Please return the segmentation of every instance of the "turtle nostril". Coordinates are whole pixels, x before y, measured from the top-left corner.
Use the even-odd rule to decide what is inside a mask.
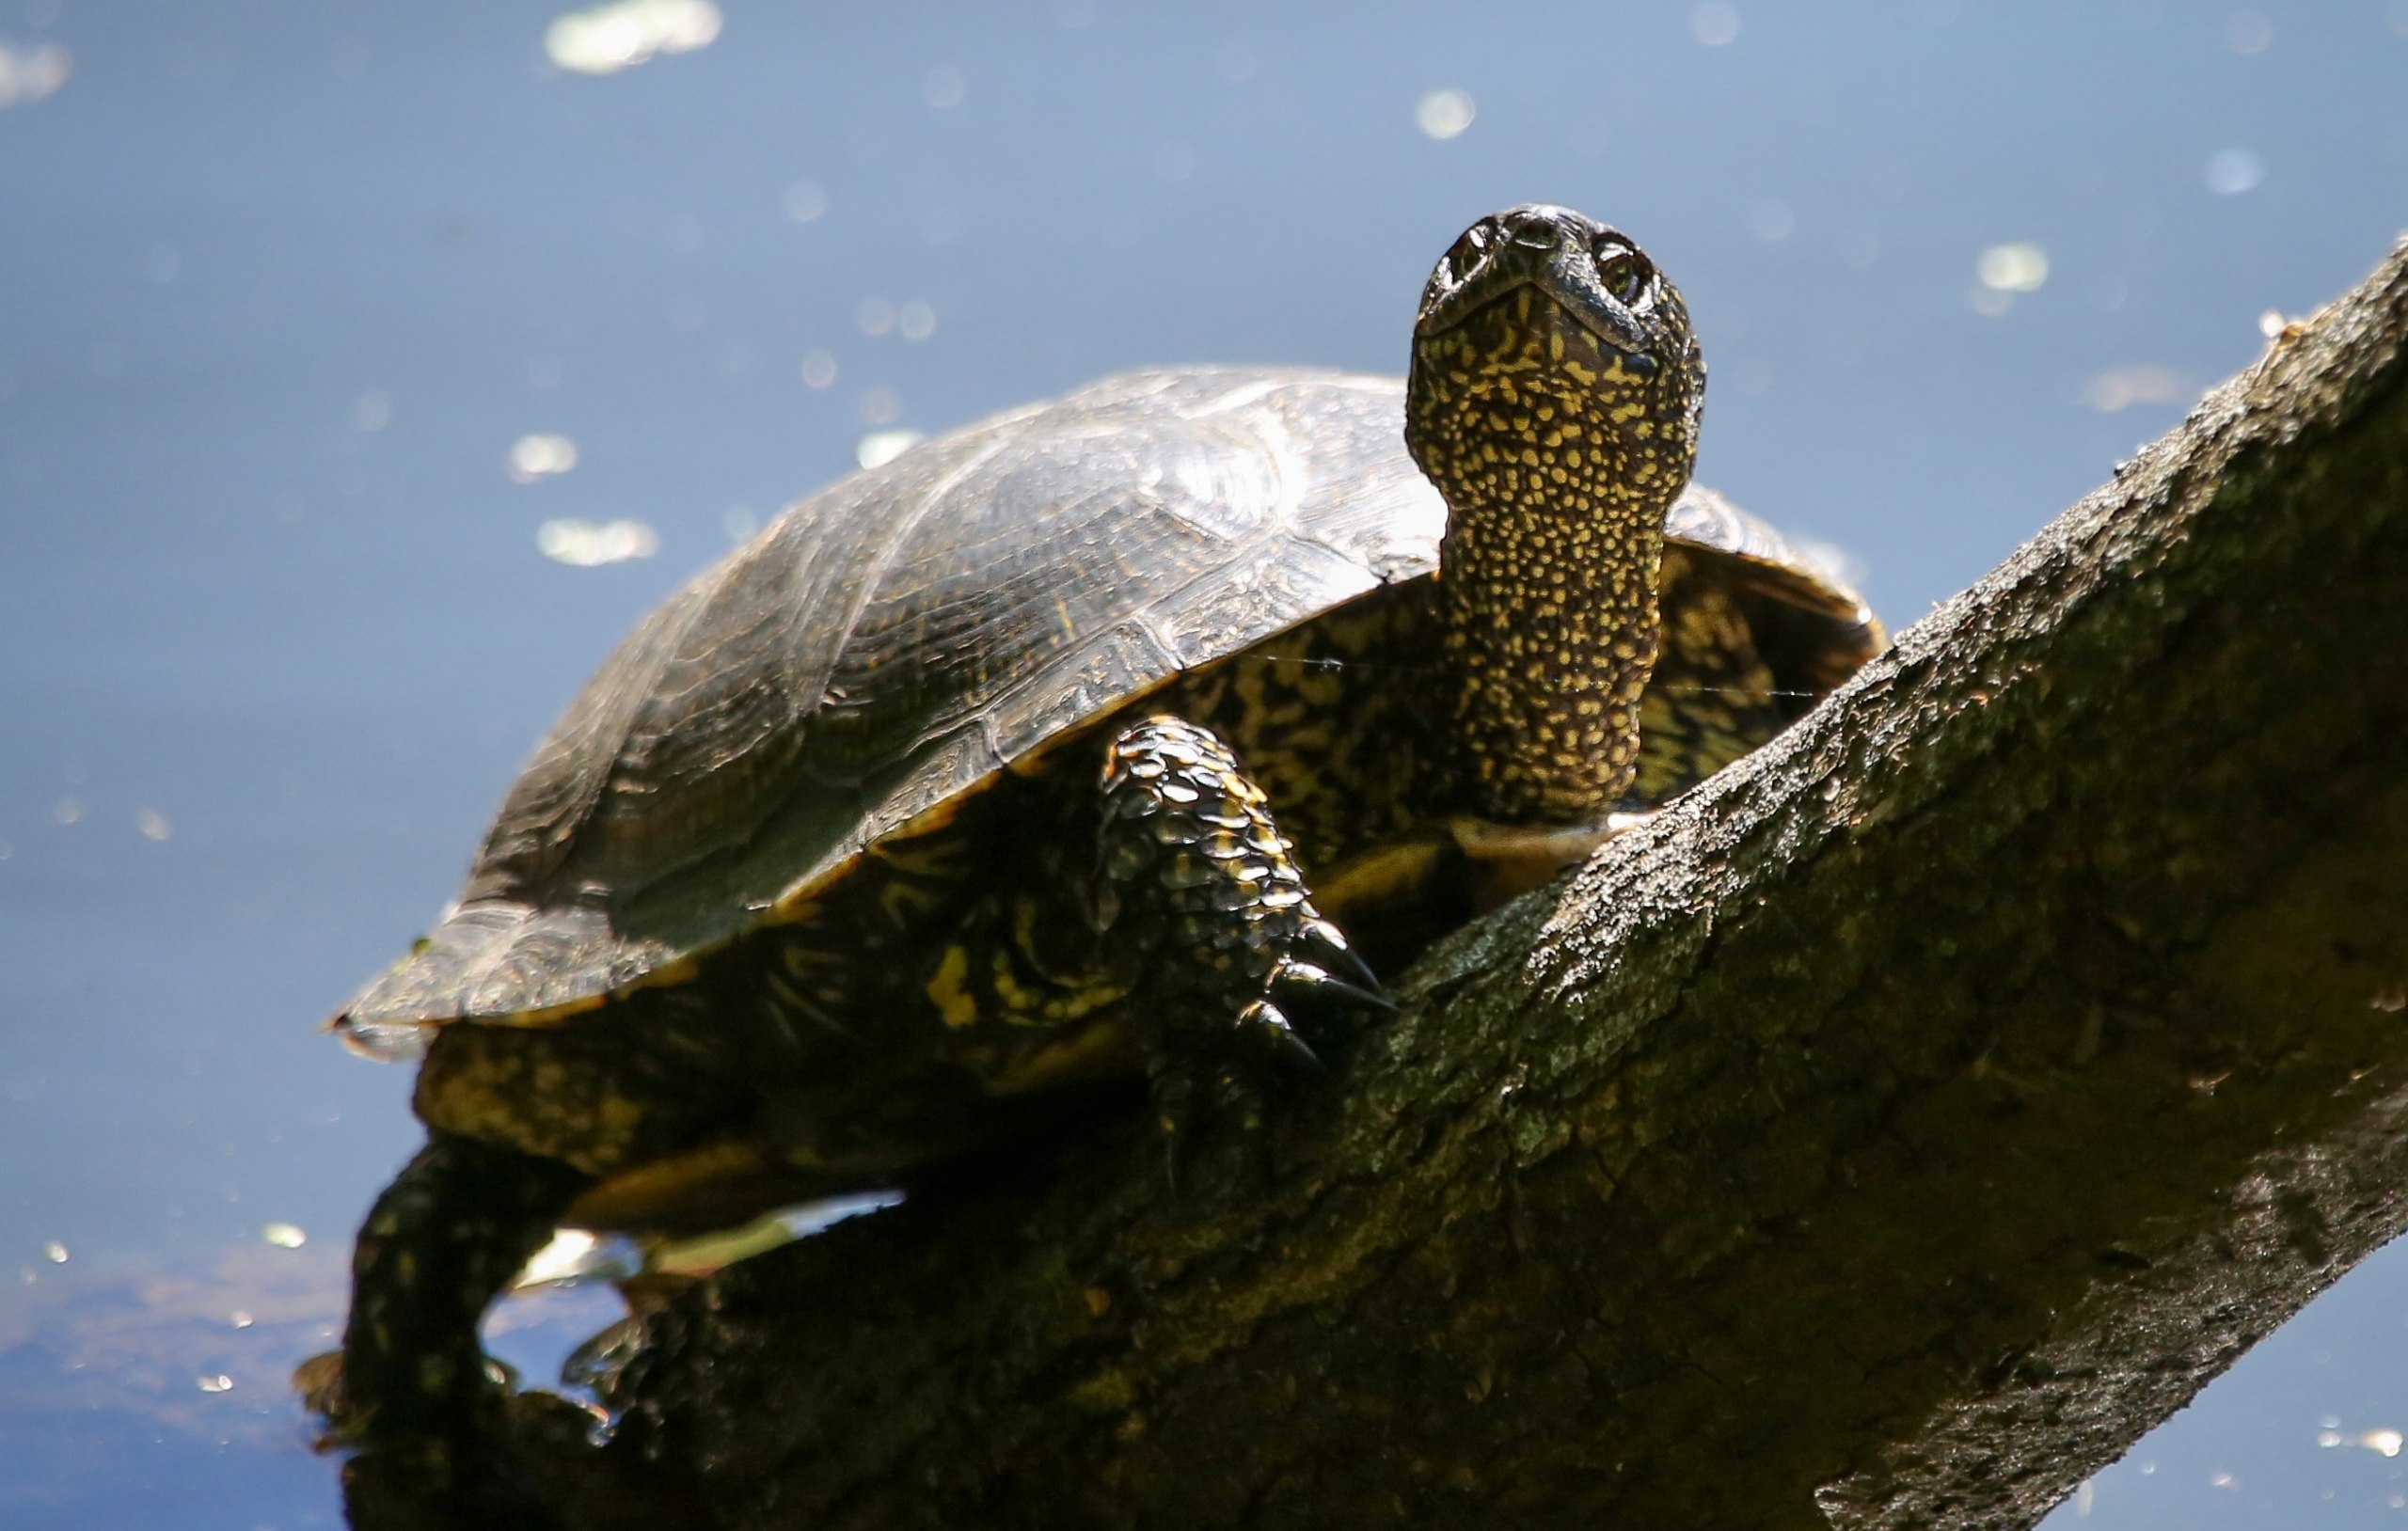
[[[1523,247],[1543,251],[1553,251],[1561,244],[1562,232],[1554,219],[1530,212],[1520,212],[1507,216],[1502,230],[1513,243]]]

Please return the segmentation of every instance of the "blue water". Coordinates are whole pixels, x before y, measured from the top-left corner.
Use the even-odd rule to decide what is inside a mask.
[[[1525,198],[1573,203],[1637,234],[1686,288],[1714,371],[1702,476],[1795,530],[1852,551],[1875,603],[1899,623],[1963,586],[2260,348],[2260,313],[2305,311],[2357,278],[2408,220],[2408,0],[2243,9],[2172,4],[1138,5],[781,6],[729,0],[715,40],[598,78],[547,61],[545,5],[0,0],[0,1523],[87,1526],[333,1524],[333,1464],[312,1456],[282,1377],[339,1323],[349,1231],[415,1141],[404,1072],[355,1061],[312,1028],[448,897],[500,787],[588,668],[650,603],[784,501],[847,469],[873,429],[938,430],[1129,365],[1213,359],[1401,370],[1410,309],[1430,262],[1471,216]],[[2349,1438],[2408,1422],[2408,1261],[2374,1259],[2059,1514],[2112,1527],[2384,1524],[2402,1514],[2403,1464]],[[655,550],[592,568],[547,557],[553,549]]]

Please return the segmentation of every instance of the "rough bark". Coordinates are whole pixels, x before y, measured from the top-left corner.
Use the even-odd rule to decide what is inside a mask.
[[[1448,941],[1405,980],[1406,1005],[1325,1086],[1285,1102],[1280,1174],[1255,1191],[1165,1186],[1158,1146],[1123,1130],[1039,1182],[924,1203],[734,1269],[649,1320],[620,1448],[684,1468],[727,1524],[758,1526],[2027,1525],[2408,1218],[2408,245],[2361,287],[2298,330],[1782,739],[1610,845],[1574,876]]]

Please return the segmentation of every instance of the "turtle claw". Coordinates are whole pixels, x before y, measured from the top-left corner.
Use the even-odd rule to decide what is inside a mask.
[[[1322,1059],[1312,1047],[1303,1039],[1285,1014],[1266,998],[1249,1004],[1237,1018],[1248,1038],[1273,1054],[1280,1064],[1316,1074],[1325,1071]]]
[[[1306,922],[1297,934],[1296,944],[1312,952],[1311,959],[1290,958],[1326,972],[1334,968],[1352,985],[1375,997],[1371,1002],[1376,1007],[1394,1010],[1394,1003],[1386,997],[1384,986],[1340,930],[1325,918],[1315,917]]]
[[[1301,993],[1325,998],[1391,1014],[1398,1009],[1396,1002],[1376,986],[1375,980],[1368,984],[1339,978],[1318,965],[1290,957],[1274,970],[1273,984],[1292,987]]]

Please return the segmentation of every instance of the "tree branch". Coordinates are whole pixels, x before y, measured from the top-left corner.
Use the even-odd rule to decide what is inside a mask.
[[[736,1268],[649,1319],[622,1444],[684,1466],[731,1525],[1343,1525],[1347,1524],[2025,1526],[2408,1218],[2408,245],[2305,326],[1783,737],[1611,844],[1570,879],[1449,940],[1407,979],[1407,1005],[1323,1091],[1289,1103],[1285,1175],[1257,1194],[1164,1187],[1157,1144],[1125,1130],[1042,1184],[918,1204]]]

